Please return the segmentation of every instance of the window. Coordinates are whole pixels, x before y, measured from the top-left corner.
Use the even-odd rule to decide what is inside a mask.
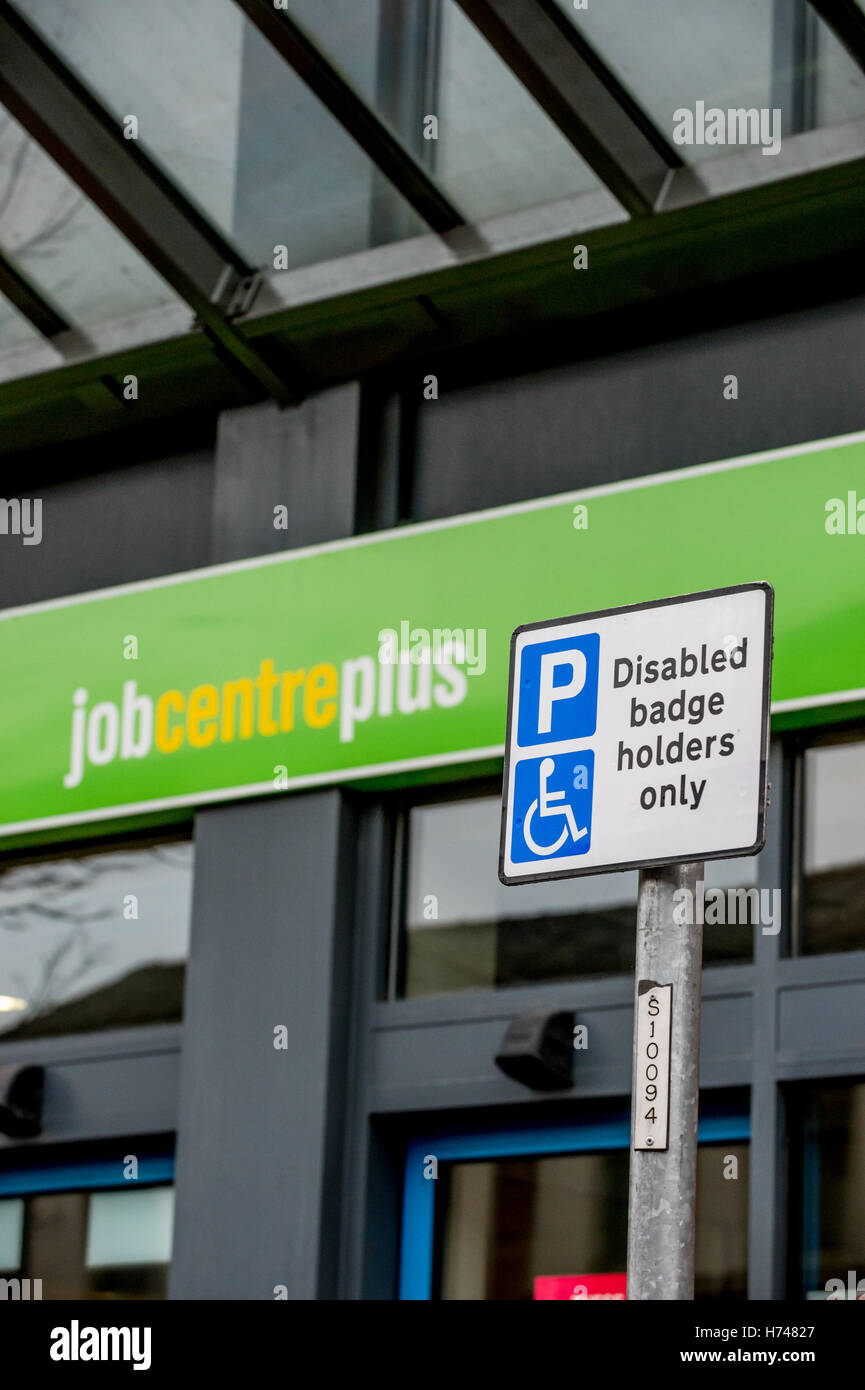
[[[5,1039],[19,1039],[179,1020],[182,1016],[183,980],[190,922],[193,851],[191,840],[118,845],[19,862],[0,868],[0,1034]]]
[[[799,1181],[793,1183],[794,1202],[801,1210],[801,1296],[807,1299],[824,1299],[830,1291],[846,1298],[852,1278],[853,1286],[865,1278],[865,1082],[850,1086],[818,1088],[794,1103],[794,1113],[798,1112],[798,1143]],[[841,1280],[845,1290],[827,1288],[829,1280]],[[797,1225],[795,1209],[792,1224]]]
[[[804,818],[799,951],[807,954],[865,949],[865,743],[860,734],[855,738],[812,746],[804,752],[802,771]]]
[[[595,875],[554,882],[506,887],[497,879],[501,794],[415,804],[406,813],[404,849],[399,867],[403,925],[396,993],[405,997],[620,973],[634,970],[637,871]],[[707,963],[734,963],[751,960],[754,911],[749,903],[746,922],[714,922],[707,903],[703,953]],[[722,889],[728,902],[730,889],[756,888],[759,856],[705,862],[705,890]]]
[[[112,1299],[165,1299],[173,1234],[174,1187],[167,1183],[146,1183],[146,1177],[171,1169],[171,1159],[140,1159],[140,1178],[117,1190],[46,1190],[0,1197],[0,1278],[6,1280],[7,1298],[50,1301]],[[49,1169],[29,1175],[36,1183],[47,1181],[48,1186],[78,1179],[95,1185],[109,1178],[116,1182],[122,1165],[114,1164],[72,1165],[67,1169]],[[17,1185],[13,1175],[0,1172],[0,1194]],[[29,1176],[21,1173],[25,1185]]]

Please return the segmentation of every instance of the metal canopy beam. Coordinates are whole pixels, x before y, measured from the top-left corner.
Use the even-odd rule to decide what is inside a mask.
[[[464,224],[466,219],[455,209],[422,166],[337,71],[285,11],[275,9],[272,0],[235,0],[240,8],[390,181],[434,231],[444,233]]]
[[[0,253],[0,291],[35,328],[42,336],[50,340],[69,330],[71,326],[41,295],[25,276]]]
[[[823,21],[833,32],[860,68],[865,72],[865,13],[854,0],[808,0],[811,6]]]
[[[249,382],[284,403],[295,401],[308,385],[303,370],[285,354],[279,364],[266,359],[263,350],[249,343],[231,322],[226,308],[233,290],[252,273],[241,257],[182,195],[133,141],[126,141],[117,123],[69,72],[7,0],[0,0],[0,101],[193,310],[200,325],[221,355]]]
[[[553,0],[457,0],[458,4],[587,163],[633,217],[650,214],[670,170],[683,162],[654,127],[648,118],[557,7]]]

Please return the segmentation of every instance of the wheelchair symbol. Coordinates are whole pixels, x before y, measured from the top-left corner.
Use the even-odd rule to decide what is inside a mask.
[[[551,791],[547,790],[547,783],[555,768],[554,759],[546,756],[540,763],[539,796],[531,803],[525,818],[523,834],[526,844],[533,853],[540,856],[549,856],[561,849],[569,835],[575,843],[588,834],[588,828],[581,829],[577,827],[573,809],[565,800],[565,790]],[[530,828],[533,816],[540,806],[539,815],[541,819],[559,817],[565,817],[565,823],[558,838],[553,844],[546,846],[539,845],[533,838]],[[556,802],[566,802],[562,805],[550,805]]]

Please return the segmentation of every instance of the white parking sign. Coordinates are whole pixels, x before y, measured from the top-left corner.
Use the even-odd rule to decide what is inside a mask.
[[[755,583],[519,627],[512,636],[500,867],[500,879],[509,884],[677,862],[758,853],[764,842],[773,592],[767,583]]]

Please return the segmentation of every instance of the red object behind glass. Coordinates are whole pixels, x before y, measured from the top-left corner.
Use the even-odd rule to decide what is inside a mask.
[[[583,1274],[563,1276],[537,1276],[534,1280],[534,1300],[565,1300],[572,1301],[595,1300],[626,1300],[626,1276],[623,1272],[612,1274]]]

